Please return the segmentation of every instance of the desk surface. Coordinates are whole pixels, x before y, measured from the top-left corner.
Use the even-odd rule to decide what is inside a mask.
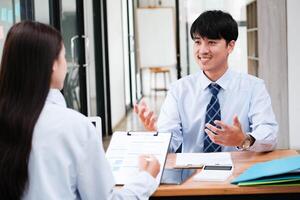
[[[180,185],[160,185],[156,192],[152,195],[156,197],[161,196],[186,196],[219,195],[227,195],[250,194],[258,194],[291,193],[300,193],[300,186],[271,186],[249,187],[240,187],[236,185],[230,184],[230,181],[239,175],[246,169],[252,165],[258,162],[262,162],[283,157],[288,156],[299,154],[294,150],[276,150],[276,151],[264,153],[246,152],[233,152],[231,153],[234,164],[234,170],[232,175],[227,181],[223,182],[197,182],[192,180],[192,178],[188,179],[187,181]],[[176,159],[176,154],[169,154],[167,158],[166,168],[174,168]]]

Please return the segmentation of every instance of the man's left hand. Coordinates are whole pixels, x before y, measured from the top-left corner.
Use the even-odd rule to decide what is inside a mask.
[[[243,133],[241,125],[238,119],[237,115],[235,115],[233,119],[233,124],[232,126],[228,125],[221,121],[217,120],[213,122],[217,125],[215,126],[214,126],[210,124],[206,124],[205,132],[207,133],[211,140],[213,142],[220,145],[227,146],[239,146],[242,144],[246,137],[247,136]]]

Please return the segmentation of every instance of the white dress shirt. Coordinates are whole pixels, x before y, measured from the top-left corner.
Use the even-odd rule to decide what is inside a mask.
[[[32,141],[32,149],[30,155],[28,170],[29,170],[29,183],[23,197],[24,200],[63,200],[71,200],[75,199],[92,200],[97,199],[101,200],[108,199],[148,199],[151,194],[156,190],[157,184],[154,178],[149,174],[145,172],[141,172],[135,177],[133,177],[131,182],[120,189],[114,189],[114,179],[108,163],[105,157],[101,138],[90,121],[83,115],[71,109],[66,108],[66,104],[64,98],[58,89],[50,89],[45,105],[35,126]]]
[[[265,86],[264,81],[248,74],[238,73],[228,69],[223,76],[215,82],[221,87],[218,97],[220,103],[221,113],[221,120],[227,124],[232,125],[234,116],[236,113],[241,124],[243,132],[250,134],[256,139],[254,144],[248,150],[257,151],[269,151],[274,149],[277,143],[277,136],[278,126],[272,109],[270,97]],[[170,148],[170,152],[175,152],[182,143],[182,152],[202,152],[203,148],[204,132],[206,109],[212,95],[209,90],[208,85],[213,82],[208,79],[201,70],[198,73],[182,78],[171,85],[159,116],[157,124],[158,130],[162,132],[173,132]],[[236,147],[223,146],[221,151],[237,151]]]

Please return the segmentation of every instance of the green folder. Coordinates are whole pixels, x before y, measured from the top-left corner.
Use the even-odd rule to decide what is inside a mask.
[[[266,162],[259,163],[252,166],[231,182],[232,184],[236,184],[240,186],[251,186],[268,185],[272,186],[277,185],[293,186],[297,185],[300,186],[300,156],[299,155],[295,156],[292,156],[274,160]]]
[[[251,181],[241,182],[237,184],[240,186],[248,186],[265,185],[271,185],[269,186],[278,185],[300,185],[300,175],[298,176],[293,177],[285,178],[287,177],[277,178],[263,179]]]

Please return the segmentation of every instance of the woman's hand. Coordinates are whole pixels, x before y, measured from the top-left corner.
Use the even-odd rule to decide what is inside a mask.
[[[139,167],[140,171],[145,171],[149,173],[149,174],[155,178],[158,174],[160,170],[160,164],[157,159],[153,156],[149,155],[141,155],[139,158]]]

